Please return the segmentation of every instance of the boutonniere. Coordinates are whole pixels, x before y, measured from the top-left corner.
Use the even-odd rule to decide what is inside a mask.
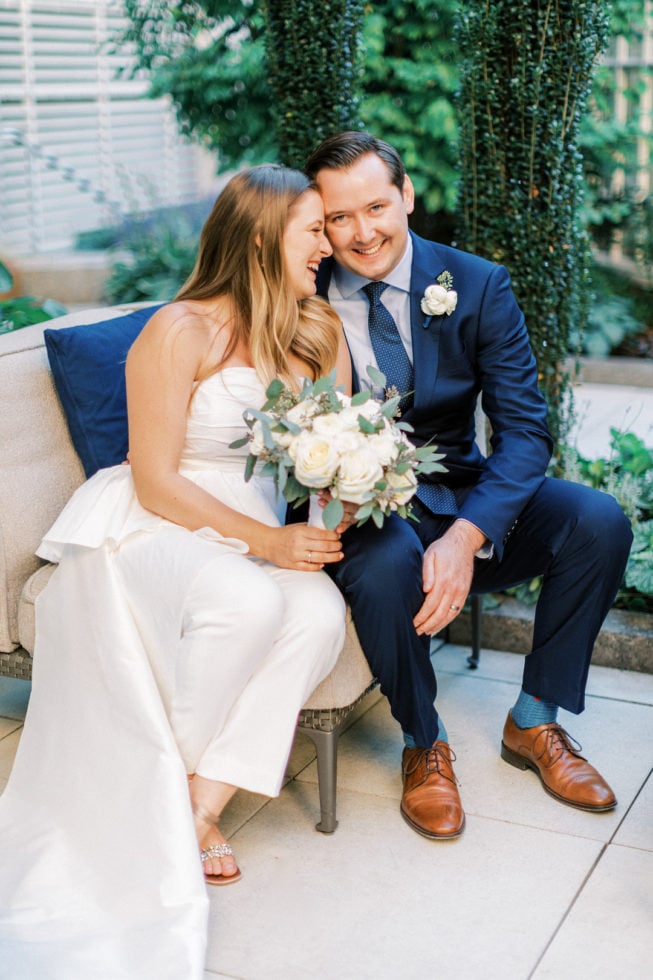
[[[439,315],[449,315],[455,310],[457,303],[457,292],[452,289],[453,283],[453,277],[448,271],[444,271],[437,277],[436,284],[427,287],[424,296],[421,301],[421,308],[423,313],[430,316]]]

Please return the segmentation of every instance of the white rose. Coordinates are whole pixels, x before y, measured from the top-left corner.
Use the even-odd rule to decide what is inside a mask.
[[[340,432],[349,431],[360,431],[358,419],[360,412],[360,406],[356,407],[357,406],[352,407],[350,406],[337,413],[339,430]]]
[[[399,452],[399,447],[395,438],[390,429],[386,428],[376,435],[372,435],[367,438],[366,444],[375,454],[378,460],[382,466],[386,467],[396,460]]]
[[[383,478],[383,470],[374,452],[363,448],[358,450],[345,453],[341,456],[336,485],[338,494],[341,499],[346,501],[360,504],[367,500],[376,483]]]
[[[450,315],[456,307],[457,303],[457,293],[453,290],[447,290],[443,285],[435,284],[428,287],[421,301],[421,306],[422,312],[428,315]]]
[[[339,463],[339,455],[332,441],[311,431],[305,430],[297,438],[289,449],[290,454],[294,461],[295,478],[305,487],[322,488],[329,486],[332,482]]]
[[[292,444],[299,436],[287,430],[281,431],[272,431],[272,436],[276,445],[284,449],[289,449]]]
[[[392,497],[393,503],[399,506],[408,503],[414,494],[417,487],[417,480],[413,470],[409,469],[405,473],[401,474],[390,472],[386,474],[386,479],[388,484],[388,488],[392,493]]]
[[[365,448],[367,441],[366,437],[359,431],[345,431],[337,435],[335,441],[335,445],[339,455],[360,450]]]
[[[304,428],[306,424],[319,410],[319,406],[313,399],[306,399],[293,406],[286,414],[286,418],[290,421]]]
[[[339,455],[362,448],[365,444],[365,438],[358,428],[354,429],[350,427],[350,420],[341,418],[343,413],[329,413],[315,418],[312,431],[330,441]]]
[[[250,432],[250,442],[249,449],[250,453],[259,456],[266,449],[263,434],[263,426],[260,420],[257,419],[254,423]]]
[[[337,436],[351,427],[343,416],[346,412],[333,412],[317,416],[313,422],[313,431],[327,437],[332,438]]]
[[[370,422],[376,422],[381,416],[381,405],[376,399],[369,399],[356,407],[357,415],[361,415]]]

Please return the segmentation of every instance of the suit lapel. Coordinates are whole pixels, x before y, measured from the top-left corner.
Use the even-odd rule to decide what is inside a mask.
[[[413,254],[410,290],[411,316],[411,330],[413,350],[415,396],[414,402],[416,410],[431,402],[438,370],[440,341],[443,316],[428,316],[421,311],[421,301],[427,286],[432,285],[445,267],[435,244],[426,241],[411,233],[413,244]]]

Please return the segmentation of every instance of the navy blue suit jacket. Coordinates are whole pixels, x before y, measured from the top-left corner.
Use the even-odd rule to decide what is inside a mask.
[[[411,322],[414,368],[414,404],[403,416],[415,428],[411,439],[418,445],[431,439],[444,454],[447,472],[436,477],[456,489],[468,488],[457,514],[482,529],[501,556],[503,541],[520,513],[543,480],[553,444],[546,423],[546,405],[537,385],[537,370],[522,313],[513,294],[507,269],[474,255],[441,244],[429,242],[412,233],[413,247],[411,278]],[[458,299],[452,315],[428,316],[421,311],[421,300],[427,287],[445,270],[451,274]],[[491,454],[485,459],[475,441],[475,410],[478,394],[491,425]],[[318,292],[326,297],[333,261],[326,258],[319,269]]]

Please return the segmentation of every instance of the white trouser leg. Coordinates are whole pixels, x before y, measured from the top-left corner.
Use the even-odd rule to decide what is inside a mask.
[[[344,602],[338,590],[324,573],[307,573],[282,569],[267,563],[262,567],[284,597],[283,619],[278,622],[276,635],[269,637],[266,655],[235,703],[223,728],[206,747],[197,768],[200,775],[249,788],[273,797],[279,792],[299,713],[310,694],[333,667],[343,646],[345,633]]]
[[[149,655],[176,740],[188,771],[272,796],[279,792],[298,714],[307,697],[334,664],[344,640],[344,604],[338,591],[325,574],[292,572],[230,552],[182,529],[170,528],[153,536],[138,535],[121,546],[119,563],[135,619]]]

